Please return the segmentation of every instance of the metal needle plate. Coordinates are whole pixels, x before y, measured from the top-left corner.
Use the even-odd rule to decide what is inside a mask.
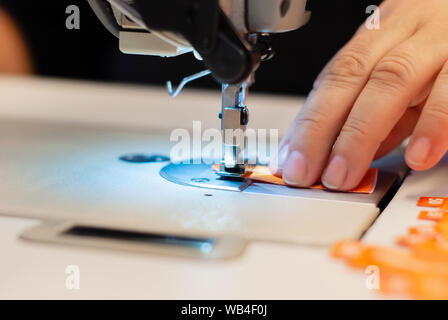
[[[174,183],[189,186],[212,189],[242,192],[256,194],[264,194],[306,198],[361,203],[370,203],[378,205],[398,179],[397,175],[393,173],[380,171],[376,190],[371,194],[343,193],[313,189],[293,188],[284,186],[265,183],[254,182],[250,179],[236,180],[226,180],[217,175],[212,169],[210,164],[169,164],[160,170],[160,175],[167,180]]]
[[[240,192],[247,188],[252,182],[250,179],[234,180],[224,179],[213,171],[211,165],[202,163],[200,164],[175,164],[171,163],[161,169],[160,174],[162,177],[171,182],[183,185],[205,188]]]

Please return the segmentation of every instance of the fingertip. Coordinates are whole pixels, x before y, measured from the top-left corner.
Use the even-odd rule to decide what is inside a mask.
[[[345,192],[353,190],[358,187],[365,176],[370,166],[368,162],[363,162],[359,161],[355,158],[340,153],[336,153],[330,157],[330,160],[322,176],[322,184],[327,188],[331,190]]]
[[[272,157],[269,166],[270,169],[272,174],[277,176],[281,176],[283,171],[283,167],[286,160],[289,150],[289,145],[285,145],[280,148],[279,152]]]
[[[270,164],[269,162],[269,167],[271,174],[275,176],[280,177],[282,176],[282,169],[280,168],[276,162],[278,160],[271,160]]]
[[[405,156],[405,160],[407,164],[411,169],[419,171],[425,170],[429,168],[428,163],[429,157],[431,152],[432,146],[431,140],[429,138],[422,136],[418,137],[413,137],[410,142],[406,150]]]
[[[276,158],[271,158],[271,161],[269,163],[269,168],[272,174],[273,175],[277,176],[281,175],[281,171],[279,167],[278,168],[277,160],[277,156],[274,157]]]
[[[307,187],[311,184],[307,182],[308,168],[308,163],[304,155],[300,152],[294,149],[288,156],[284,164],[283,171],[283,180],[289,185],[299,187]]]
[[[335,155],[330,161],[327,167],[324,172],[322,179],[323,185],[329,189],[334,190],[340,190],[343,186],[345,182],[346,178],[348,174],[348,168],[347,161],[341,155]]]

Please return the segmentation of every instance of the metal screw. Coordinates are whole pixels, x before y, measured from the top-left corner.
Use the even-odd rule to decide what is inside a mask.
[[[290,0],[283,0],[280,6],[280,14],[282,18],[285,17],[288,12],[290,8]]]
[[[248,110],[249,109],[245,108],[241,111],[241,120],[240,118],[241,125],[246,126],[248,124],[249,118]]]

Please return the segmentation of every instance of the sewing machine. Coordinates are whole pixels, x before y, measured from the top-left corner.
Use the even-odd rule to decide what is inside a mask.
[[[337,239],[362,239],[366,242],[394,245],[396,237],[410,226],[421,223],[416,219],[420,209],[414,205],[420,196],[447,196],[448,157],[433,170],[421,173],[409,172],[403,161],[403,148],[372,165],[380,169],[376,190],[371,194],[354,194],[295,188],[241,180],[248,164],[242,155],[243,141],[223,138],[224,146],[219,171],[215,172],[206,164],[175,164],[170,162],[170,133],[177,128],[191,128],[193,120],[201,120],[203,130],[221,125],[221,129],[246,129],[248,120],[246,97],[257,110],[251,114],[250,128],[278,128],[281,136],[304,102],[302,98],[255,94],[247,97],[247,91],[261,62],[271,55],[267,34],[297,29],[309,19],[304,0],[190,1],[89,1],[98,16],[119,41],[120,49],[126,53],[172,56],[191,52],[203,61],[208,70],[186,78],[176,89],[168,82],[169,93],[176,97],[188,81],[211,74],[223,86],[221,95],[211,91],[187,90],[175,99],[169,99],[165,90],[156,87],[103,84],[56,79],[0,77],[0,138],[0,204],[1,298],[119,298],[182,299],[377,298],[376,292],[366,287],[366,275],[353,272],[330,258],[328,249]],[[79,266],[81,274],[81,290],[70,290],[65,286],[68,266]],[[213,107],[221,101],[221,120]]]
[[[366,289],[366,274],[355,272],[329,257],[329,246],[342,238],[361,238],[367,242],[391,245],[408,227],[420,224],[416,202],[420,196],[446,196],[447,160],[430,172],[411,173],[397,191],[405,173],[400,150],[375,165],[382,169],[374,195],[351,194],[274,186],[255,182],[242,191],[215,189],[173,183],[160,176],[161,169],[171,165],[164,158],[170,151],[169,135],[173,128],[191,128],[192,119],[201,119],[203,128],[215,128],[219,123],[212,105],[220,101],[220,93],[208,90],[186,90],[176,99],[167,99],[165,90],[157,87],[73,81],[59,79],[2,77],[0,81],[0,95],[3,99],[0,111],[0,204],[1,298],[100,298],[199,299],[376,298],[375,290]],[[249,96],[250,104],[258,107],[251,120],[252,128],[280,128],[281,136],[303,102],[303,98],[257,94]],[[79,266],[81,274],[81,290],[68,290],[65,284],[67,266]],[[211,172],[198,172],[198,179]]]
[[[306,0],[197,0],[191,1],[177,0],[173,1],[117,0],[88,0],[91,6],[108,30],[119,38],[120,50],[125,53],[172,57],[193,51],[196,58],[202,60],[207,70],[185,78],[175,91],[169,81],[167,85],[171,95],[177,96],[185,84],[200,77],[210,74],[222,85],[222,109],[220,113],[223,147],[222,159],[218,175],[229,178],[241,178],[245,173],[248,158],[244,156],[244,132],[249,120],[249,113],[245,103],[248,89],[255,79],[255,73],[261,62],[272,57],[273,49],[268,42],[270,34],[295,30],[306,24],[310,17],[310,12],[306,11]]]
[[[13,97],[2,110],[7,114],[26,109],[26,115],[48,120],[61,112],[72,116],[56,121],[70,123],[82,115],[82,126],[91,123],[102,126],[93,120],[97,114],[104,122],[108,117],[121,125],[128,116],[134,119],[120,130],[81,130],[75,125],[48,127],[32,121],[34,125],[2,124],[3,135],[11,138],[1,146],[9,151],[2,160],[7,169],[2,176],[0,211],[13,215],[44,219],[45,223],[24,233],[21,237],[31,240],[202,258],[227,258],[240,256],[250,243],[260,241],[328,246],[341,238],[359,238],[378,216],[400,183],[406,170],[401,157],[392,157],[374,165],[380,168],[376,190],[370,194],[352,194],[289,187],[255,182],[242,178],[249,164],[244,156],[244,139],[227,135],[228,130],[244,133],[249,119],[246,104],[247,91],[261,62],[272,54],[268,39],[269,34],[297,29],[306,23],[311,15],[305,10],[306,0],[190,1],[99,1],[89,0],[90,4],[106,27],[119,38],[120,50],[130,53],[172,56],[192,52],[205,63],[206,71],[185,79],[176,90],[168,83],[169,92],[175,97],[189,80],[211,73],[222,86],[220,120],[212,106],[217,104],[216,95],[205,92],[184,93],[173,100],[159,89],[132,90],[105,89],[72,85],[55,90],[48,84],[30,101],[19,101],[21,97],[32,97],[32,88],[25,94],[10,87],[3,96]],[[203,130],[216,127],[220,121],[224,148],[218,172],[213,172],[210,164],[170,162],[170,133],[177,128],[190,128],[193,120],[201,120]],[[298,111],[301,102],[293,98],[255,96],[249,98],[257,108],[250,123],[252,128],[280,129],[280,136]],[[145,122],[145,132],[127,135],[123,130],[137,130],[135,119]],[[70,104],[63,103],[54,95],[63,93]],[[37,114],[40,105],[45,106],[42,114]],[[113,115],[110,109],[123,110]],[[90,98],[81,102],[77,96]],[[88,107],[83,113],[80,106]]]

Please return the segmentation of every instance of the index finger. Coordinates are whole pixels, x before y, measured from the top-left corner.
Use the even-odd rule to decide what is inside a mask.
[[[377,64],[365,88],[357,100],[334,146],[330,160],[323,176],[323,183],[331,189],[348,190],[354,188],[360,181],[370,165],[380,145],[403,115],[416,95],[423,90],[427,83],[432,80],[434,75],[448,58],[448,46],[439,42],[428,41],[424,30],[419,33],[392,51]]]
[[[337,55],[330,64],[317,82],[317,86],[310,95],[304,107],[294,121],[282,145],[288,145],[288,154],[284,163],[280,164],[283,178],[288,184],[298,186],[309,186],[318,180],[325,165],[334,142],[352,107],[367,81],[372,70],[376,64],[391,48],[411,35],[414,31],[413,26],[404,24],[398,27],[394,24],[384,23],[381,30],[370,30],[358,33]]]

